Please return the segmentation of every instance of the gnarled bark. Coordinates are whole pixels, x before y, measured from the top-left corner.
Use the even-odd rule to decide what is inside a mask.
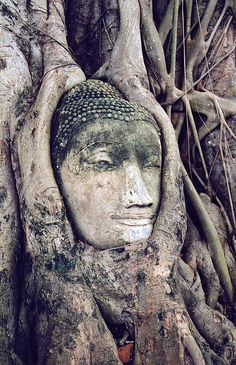
[[[209,87],[206,79],[211,77],[206,58],[213,53],[211,69],[217,77],[224,63],[233,74],[232,30],[234,25],[227,10],[235,11],[232,1],[226,1],[223,5],[215,0],[195,4],[191,1],[168,2],[162,24],[157,14],[163,11],[162,3],[153,7],[150,0],[86,2],[79,0],[61,1],[32,0],[16,3],[10,0],[0,1],[2,30],[0,42],[1,113],[0,130],[0,250],[0,285],[4,299],[0,306],[0,363],[28,365],[71,364],[121,364],[114,327],[120,327],[126,337],[134,341],[133,364],[230,364],[235,360],[236,332],[232,323],[235,294],[235,246],[234,186],[230,183],[228,161],[234,166],[233,156],[221,146],[221,170],[225,176],[222,193],[218,195],[216,176],[218,172],[216,162],[209,152],[209,138],[203,130],[221,125],[220,141],[235,140],[234,132],[227,120],[235,114],[233,85],[228,94]],[[161,206],[152,235],[147,241],[126,246],[121,249],[99,251],[80,242],[75,237],[52,170],[50,155],[50,138],[52,117],[62,94],[92,75],[113,83],[128,100],[141,104],[153,114],[161,131],[164,157]],[[214,207],[210,202],[203,204],[198,193],[204,188],[213,200],[221,198],[230,231],[220,222],[228,239],[221,238]],[[190,155],[181,153],[185,166],[192,157],[199,183],[194,180],[194,186],[183,168],[179,148],[183,149],[190,134]],[[180,136],[178,144],[173,126],[178,107],[182,101],[186,108],[186,120],[191,117],[191,130],[183,128],[185,117],[181,116],[176,128]],[[199,233],[189,222],[186,239],[186,213],[182,182],[188,193],[185,198],[194,223],[199,225]],[[226,56],[222,50],[223,37],[216,40],[222,28],[228,40]],[[201,123],[195,114],[199,109],[206,119]],[[221,9],[223,13],[219,21],[215,20]],[[168,34],[171,39],[171,47],[167,46]],[[205,137],[206,141],[202,151],[201,142]],[[75,62],[68,43],[75,55]],[[224,307],[224,315],[218,311]],[[221,130],[227,128],[227,134]]]

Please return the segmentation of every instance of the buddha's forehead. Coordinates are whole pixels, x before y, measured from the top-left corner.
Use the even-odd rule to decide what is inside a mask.
[[[146,122],[146,128],[140,127],[141,132],[139,138],[143,139],[145,134],[144,131],[151,128],[155,129],[156,122],[152,115],[146,109],[139,105],[123,99],[116,89],[110,85],[97,80],[89,80],[72,89],[64,96],[59,105],[53,118],[51,140],[52,162],[57,172],[69,151],[73,148],[78,135],[80,140],[88,139],[89,140],[98,138],[98,134],[103,130],[101,138],[108,139],[121,139],[134,134],[131,127],[136,125],[137,121]],[[137,138],[138,130],[135,126],[135,134]],[[87,131],[85,136],[82,135],[84,130]],[[159,133],[153,132],[156,136],[157,138]],[[99,127],[99,120],[103,121]]]
[[[125,148],[130,147],[130,148],[134,147],[155,145],[157,148],[161,149],[161,145],[159,132],[152,124],[142,120],[126,122],[107,120],[97,120],[92,123],[87,124],[78,134],[74,136],[73,144],[75,149],[81,150],[85,148],[93,148],[100,145],[106,146],[119,146]]]

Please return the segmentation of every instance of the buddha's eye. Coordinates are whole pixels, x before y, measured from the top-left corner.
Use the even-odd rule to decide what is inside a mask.
[[[160,158],[156,155],[150,155],[152,156],[148,156],[143,162],[143,166],[142,166],[143,168],[158,169],[161,167]]]
[[[114,163],[113,165],[112,161],[104,160],[97,160],[99,161],[94,161],[92,164],[95,169],[101,170],[105,171],[113,168],[114,167]]]
[[[102,172],[112,170],[117,167],[118,163],[117,159],[111,154],[106,152],[100,152],[94,154],[87,159],[86,164],[89,167]]]

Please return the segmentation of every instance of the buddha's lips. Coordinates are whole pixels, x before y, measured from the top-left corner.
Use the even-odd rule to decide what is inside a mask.
[[[121,215],[113,214],[112,213],[111,218],[114,219],[118,220],[120,224],[122,224],[130,226],[144,226],[148,225],[153,224],[153,219],[155,216],[154,214],[150,215],[146,214],[129,214]]]

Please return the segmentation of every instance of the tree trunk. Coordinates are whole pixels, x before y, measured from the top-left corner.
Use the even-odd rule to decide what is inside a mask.
[[[233,364],[236,360],[235,298],[236,281],[235,204],[236,200],[235,177],[235,29],[234,18],[236,10],[233,1],[184,1],[116,0],[108,1],[56,0],[36,0],[24,1],[2,0],[0,4],[1,29],[0,46],[0,236],[0,285],[2,296],[0,307],[0,365],[66,365],[78,364],[190,365]],[[112,83],[128,101],[138,103],[152,113],[161,132],[163,155],[161,203],[151,238],[143,242],[135,242],[121,248],[99,250],[78,240],[53,173],[50,154],[51,121],[62,96],[69,90],[91,77]],[[121,353],[129,350],[126,357]]]

